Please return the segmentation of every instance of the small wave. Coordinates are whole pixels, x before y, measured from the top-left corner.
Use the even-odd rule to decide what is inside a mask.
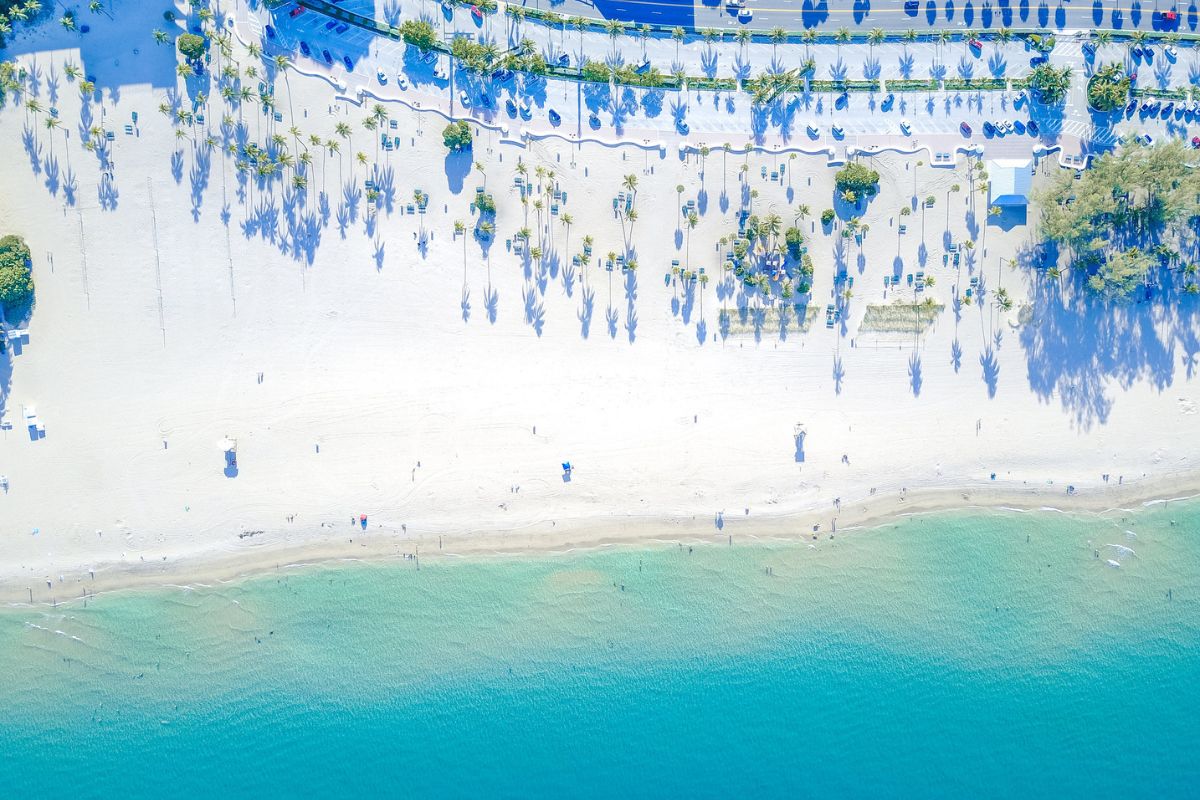
[[[1112,559],[1107,559],[1106,563],[1113,568],[1120,568],[1121,566],[1120,562]]]
[[[1122,556],[1129,555],[1136,557],[1136,553],[1132,548],[1118,544],[1106,544],[1105,546],[1113,548],[1117,550],[1118,554]]]

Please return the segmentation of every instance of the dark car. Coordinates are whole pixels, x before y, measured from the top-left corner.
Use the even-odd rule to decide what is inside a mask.
[[[268,38],[269,39],[274,40],[276,37],[276,33],[274,28],[270,25],[265,25],[265,32]]]
[[[561,123],[561,116],[553,109],[549,109],[548,115],[550,120],[551,124],[556,126]]]
[[[332,65],[333,61],[331,55],[327,49],[322,50],[322,55],[326,63]]]
[[[311,52],[309,45],[304,41],[300,41],[299,46],[300,50],[304,56],[310,56]]]
[[[502,83],[506,82],[513,77],[513,73],[511,70],[503,69],[498,69],[492,73],[492,79],[497,82]]]
[[[1026,128],[1030,135],[1038,135],[1039,131],[1039,127],[1035,120],[1031,120],[1027,123]]]
[[[354,64],[351,58],[347,55],[342,59],[348,71],[353,71],[354,67]]]
[[[347,23],[343,23],[338,25],[335,31],[335,33],[339,35],[345,33],[349,27]]]
[[[289,12],[289,17],[294,18],[302,14],[305,10],[304,6],[298,6]]]
[[[914,14],[919,11],[919,0],[905,0],[904,7],[904,11]]]
[[[336,27],[338,23],[337,20],[329,20],[325,26],[325,30],[331,30]]]
[[[568,54],[564,53],[558,57],[557,61],[557,65],[561,67],[566,67],[570,65],[570,60]]]

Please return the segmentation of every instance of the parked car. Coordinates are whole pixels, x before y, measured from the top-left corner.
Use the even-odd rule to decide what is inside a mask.
[[[276,38],[276,34],[275,29],[269,24],[265,26],[265,32],[268,39],[273,40]]]
[[[332,19],[327,22],[325,26],[325,30],[331,30],[335,28],[338,24],[338,20],[332,20]]]
[[[841,140],[844,136],[844,131],[842,127],[837,125],[831,126],[831,132],[834,137]]]
[[[960,123],[960,130],[963,135],[968,137],[972,135],[972,127],[966,122],[964,121]]]
[[[1030,135],[1038,135],[1039,131],[1039,127],[1035,120],[1030,119],[1026,126],[1026,129]]]
[[[507,99],[505,104],[506,110],[510,117],[515,117],[517,113],[517,107],[514,101],[511,98]]]
[[[306,10],[304,6],[297,6],[289,12],[289,18],[295,18],[301,14]]]
[[[565,53],[559,55],[556,61],[558,67],[565,67],[569,66],[570,62],[569,55]]]
[[[551,108],[548,112],[548,116],[551,124],[556,126],[561,123],[561,117],[556,110]]]
[[[680,134],[685,136],[689,134],[690,128],[686,121],[679,120],[676,125],[677,130]]]
[[[377,79],[381,85],[386,85],[388,82],[388,78],[382,70],[377,70]]]
[[[904,9],[910,16],[916,14],[919,10],[919,0],[905,0],[904,5]]]
[[[901,132],[905,135],[911,135],[911,125],[910,121],[906,119],[902,119],[900,122],[900,126]]]
[[[493,72],[491,76],[494,81],[501,83],[506,82],[512,78],[513,74],[512,70],[500,69]]]
[[[348,55],[344,55],[342,60],[347,70],[352,72],[354,68],[354,64],[352,59]]]
[[[476,5],[471,5],[471,14],[474,19],[481,22],[483,18],[483,14],[480,8]]]
[[[309,45],[304,41],[299,41],[299,48],[302,54],[306,56],[310,56],[311,52]]]
[[[751,21],[753,17],[753,12],[747,7],[743,6],[739,11],[737,17],[740,22],[745,23]]]
[[[820,131],[819,127],[811,124],[807,125],[807,132],[810,138],[815,139],[820,136]]]
[[[332,65],[333,61],[332,57],[328,50],[324,49],[322,52],[322,55],[327,64]]]
[[[345,23],[341,23],[343,24],[338,25],[334,32],[339,35],[344,33],[349,29],[349,25]]]
[[[592,129],[597,129],[600,127],[601,123],[599,116],[593,112],[589,114],[589,124]]]
[[[1191,145],[1193,149],[1200,149],[1200,136],[1193,136],[1191,140]]]

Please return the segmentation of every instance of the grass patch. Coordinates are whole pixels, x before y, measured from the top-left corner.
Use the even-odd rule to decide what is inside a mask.
[[[894,333],[922,333],[930,327],[945,308],[944,304],[932,303],[914,303],[902,301],[884,305],[868,305],[859,332]]]
[[[783,304],[759,308],[749,307],[723,310],[719,312],[718,318],[721,331],[734,336],[751,335],[760,336],[765,334],[778,335],[781,330],[791,333],[803,334],[809,331],[819,312],[815,305],[791,304]]]

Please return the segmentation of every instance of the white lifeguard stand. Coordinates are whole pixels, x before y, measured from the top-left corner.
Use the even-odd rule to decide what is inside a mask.
[[[221,441],[220,446],[224,454],[226,468],[237,469],[237,440],[227,436]]]

